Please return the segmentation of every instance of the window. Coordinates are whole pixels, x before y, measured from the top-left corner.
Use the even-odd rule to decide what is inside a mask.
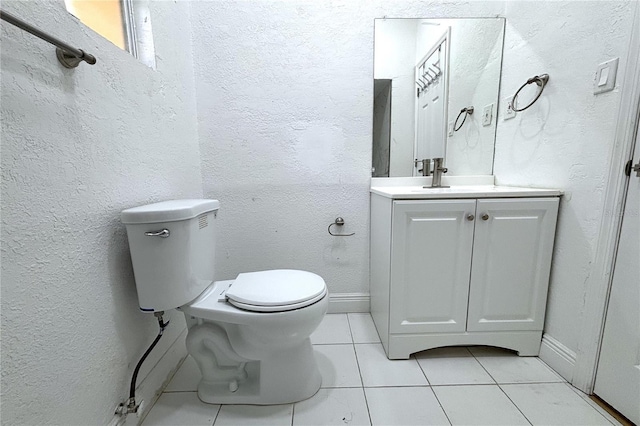
[[[65,0],[66,9],[84,24],[122,49],[127,51],[151,68],[155,68],[155,56],[149,9],[149,0]]]

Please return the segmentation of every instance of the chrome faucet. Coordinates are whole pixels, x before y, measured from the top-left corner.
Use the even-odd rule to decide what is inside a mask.
[[[422,174],[422,176],[429,176],[431,173],[431,169],[430,171],[431,165],[431,159],[424,159],[420,160],[416,159],[414,161],[414,167],[418,167],[418,163],[422,163],[422,169],[418,169],[418,172]]]
[[[447,173],[448,169],[443,166],[443,158],[434,158],[432,183],[431,187],[445,188],[449,186],[442,186],[441,182],[442,174]]]

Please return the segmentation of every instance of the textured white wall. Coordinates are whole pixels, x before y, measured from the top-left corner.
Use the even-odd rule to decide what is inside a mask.
[[[615,130],[617,111],[620,98],[620,88],[597,96],[593,95],[593,78],[598,64],[614,57],[621,57],[617,81],[622,81],[636,2],[508,2],[506,10],[507,23],[501,99],[511,95],[531,76],[544,73],[550,74],[549,84],[536,104],[513,119],[498,122],[495,170],[498,184],[562,188],[567,192],[561,203],[547,312],[546,332],[572,350],[576,349],[580,328],[586,281],[589,276],[597,242],[599,220],[603,213],[603,200]]]
[[[124,208],[162,199],[202,196],[190,38],[188,5],[153,1],[151,13],[156,40],[157,70],[152,70],[86,28],[65,11],[63,1],[19,2],[3,1],[3,9],[97,56],[97,65],[81,64],[76,70],[66,70],[58,64],[53,47],[3,22],[1,26],[2,206],[2,372],[1,419],[3,424],[107,424],[117,403],[128,395],[128,385],[134,366],[158,330],[154,317],[139,312],[124,226],[119,223],[119,212]],[[153,356],[162,353],[184,325],[184,319],[175,313],[174,322]],[[146,365],[139,379],[139,383],[151,366]]]
[[[228,1],[192,4],[195,67],[198,102],[198,119],[205,196],[221,200],[217,269],[219,278],[231,278],[243,271],[285,267],[306,269],[323,275],[332,293],[368,292],[368,237],[373,95],[373,26],[375,17],[494,16],[503,12],[503,3],[447,3],[416,1],[396,2],[317,2]],[[353,237],[329,237],[326,227],[339,215],[346,219],[345,232],[357,232]]]

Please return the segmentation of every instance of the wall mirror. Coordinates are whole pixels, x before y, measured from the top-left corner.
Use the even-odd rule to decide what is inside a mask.
[[[444,158],[449,175],[492,175],[497,116],[498,99],[501,74],[505,18],[426,19],[375,19],[374,50],[374,92],[372,177],[422,176],[423,159]]]

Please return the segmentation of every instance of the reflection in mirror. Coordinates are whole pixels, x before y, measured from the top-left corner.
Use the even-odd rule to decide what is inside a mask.
[[[373,142],[372,175],[376,177],[413,176],[422,175],[429,167],[423,169],[424,160],[443,157],[450,175],[492,175],[499,88],[501,73],[505,18],[467,18],[461,19],[375,19]]]

